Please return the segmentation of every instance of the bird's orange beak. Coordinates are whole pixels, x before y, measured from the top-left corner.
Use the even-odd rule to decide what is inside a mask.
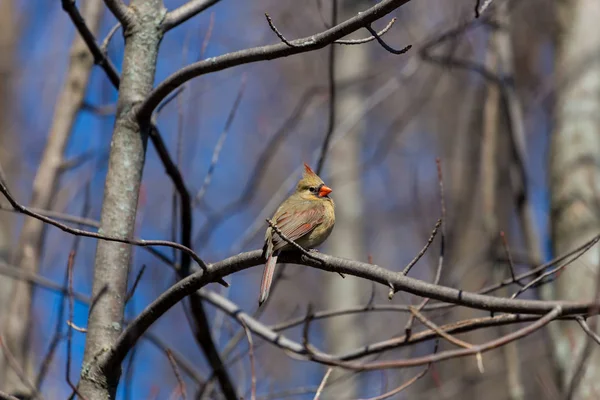
[[[319,197],[324,197],[328,195],[328,194],[332,192],[332,189],[325,185],[322,185],[320,188],[319,193]]]

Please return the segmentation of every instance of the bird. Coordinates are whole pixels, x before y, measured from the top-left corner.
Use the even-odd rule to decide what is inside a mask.
[[[312,249],[321,245],[329,236],[334,228],[335,220],[335,205],[333,200],[328,196],[333,190],[323,183],[323,180],[304,162],[304,172],[293,193],[281,204],[272,217],[271,221],[284,236],[306,249]],[[294,246],[287,242],[269,226],[266,231],[263,253],[266,262],[260,289],[259,307],[267,300],[274,275],[277,258],[282,251],[293,250]]]

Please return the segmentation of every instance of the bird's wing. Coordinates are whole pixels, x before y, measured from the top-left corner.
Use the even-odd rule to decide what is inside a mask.
[[[317,204],[312,204],[308,207],[299,209],[293,212],[285,211],[275,217],[274,223],[281,232],[289,239],[296,241],[313,230],[317,226],[322,223],[324,216],[323,207]],[[282,248],[287,244],[280,236],[273,232],[272,236],[273,252]]]

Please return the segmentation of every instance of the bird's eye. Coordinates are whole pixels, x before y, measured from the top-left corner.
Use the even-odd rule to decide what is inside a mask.
[[[315,187],[310,187],[309,190],[311,193],[315,193],[317,192],[317,188]]]

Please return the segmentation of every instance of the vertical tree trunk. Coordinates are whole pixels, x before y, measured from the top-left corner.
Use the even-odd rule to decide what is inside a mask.
[[[555,255],[563,254],[581,244],[600,232],[600,218],[598,206],[600,199],[600,108],[600,63],[597,55],[600,50],[600,3],[596,0],[567,0],[558,3],[559,32],[556,64],[559,78],[555,110],[555,128],[552,134],[549,165],[550,177],[552,245]],[[556,297],[562,300],[587,301],[594,299],[596,282],[599,272],[598,247],[596,246],[563,272],[555,284]],[[556,360],[561,370],[562,385],[565,390],[569,387],[587,336],[575,323],[562,322],[554,325],[552,332]],[[595,346],[574,395],[574,399],[597,399],[600,395],[600,352]]]
[[[13,167],[16,156],[16,138],[14,134],[14,121],[13,116],[15,100],[15,93],[13,88],[15,61],[15,50],[17,38],[16,26],[15,22],[17,17],[13,0],[5,0],[0,3],[0,54],[3,54],[0,58],[0,164],[10,184],[13,180],[16,171]],[[0,260],[8,263],[13,243],[12,237],[13,231],[14,216],[6,212],[0,211]],[[10,295],[11,281],[7,279],[0,279],[0,321],[3,321],[4,306]],[[0,359],[0,382],[2,382],[2,363]]]
[[[45,148],[34,180],[32,197],[30,206],[45,209],[50,208],[58,186],[64,151],[69,139],[75,119],[83,101],[93,63],[93,58],[80,36],[76,34],[70,50],[70,60],[65,82],[57,100],[52,123]],[[10,301],[0,305],[4,310],[3,327],[7,344],[19,364],[23,366],[27,374],[31,374],[30,361],[30,324],[33,286],[25,282],[16,280],[11,282]],[[36,219],[25,218],[14,262],[18,268],[33,273],[38,273],[43,243],[44,223]],[[98,33],[105,5],[101,0],[89,0],[84,3],[82,13],[92,33]],[[6,367],[4,356],[0,360],[0,382],[6,382],[4,387],[8,392],[23,391],[27,390],[11,369]]]
[[[361,153],[364,124],[359,122],[352,131],[331,150],[329,156],[330,166],[329,171],[336,179],[329,182],[338,201],[336,209],[336,226],[334,232],[327,242],[327,251],[332,254],[356,260],[366,260],[363,232],[363,198],[364,192],[361,188]],[[367,71],[369,51],[367,46],[343,46],[335,48],[335,81],[356,82],[361,75]],[[333,353],[343,352],[359,346],[362,341],[362,333],[355,315],[350,315],[330,320],[326,332],[328,347]],[[348,276],[344,280],[338,274],[328,274],[325,291],[325,300],[326,308],[352,307],[365,299],[361,296],[360,279]],[[359,84],[338,93],[334,106],[337,121],[344,118],[363,103],[365,97]],[[360,398],[360,386],[357,379],[352,379],[341,385],[331,386],[326,392],[333,398]],[[346,20],[369,6],[362,0],[338,0],[339,8],[339,20]],[[339,374],[335,369],[329,379],[333,382]]]
[[[141,127],[136,119],[134,106],[145,98],[153,87],[158,50],[162,35],[160,25],[167,11],[160,0],[131,0],[128,25],[125,29],[125,45],[122,75],[117,106],[117,113],[113,134],[101,216],[101,232],[106,235],[127,238],[133,237],[139,192],[144,162],[149,127]],[[114,398],[121,370],[104,371],[97,367],[98,360],[115,341],[122,330],[126,292],[132,250],[131,246],[115,242],[99,241],[96,252],[92,293],[94,305],[89,314],[85,350],[80,387],[81,395],[90,400]]]
[[[16,26],[15,22],[17,18],[14,0],[5,0],[0,3],[0,55],[0,103],[0,164],[10,184],[15,180],[16,170],[14,166],[16,159],[16,140],[14,126],[15,120],[13,120],[15,99],[16,94],[14,90],[15,50],[17,38]],[[11,254],[11,249],[14,244],[13,237],[14,220],[15,216],[0,210],[0,261],[9,262]],[[6,305],[10,298],[13,281],[3,277],[0,281],[0,322],[5,320]],[[7,370],[4,357],[0,357],[0,388],[4,388],[6,380],[5,374]]]

